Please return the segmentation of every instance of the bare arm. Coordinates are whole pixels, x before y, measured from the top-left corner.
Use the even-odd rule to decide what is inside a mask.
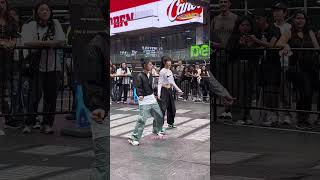
[[[319,49],[320,47],[314,32],[312,31],[309,32],[309,33],[314,47]]]
[[[276,44],[276,48],[277,47],[283,48],[288,47],[288,43],[290,38],[290,35],[287,33],[286,33],[282,35]]]

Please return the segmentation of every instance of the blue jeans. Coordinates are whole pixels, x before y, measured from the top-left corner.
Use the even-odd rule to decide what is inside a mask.
[[[11,100],[11,104],[10,111],[12,114],[19,113],[26,113],[28,104],[27,105],[28,100],[29,80],[27,77],[20,76],[19,73],[14,73],[13,76],[11,83],[9,80],[8,84],[7,89],[8,87],[9,96]]]

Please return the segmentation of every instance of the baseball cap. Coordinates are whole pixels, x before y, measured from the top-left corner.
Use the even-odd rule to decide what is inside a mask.
[[[255,18],[256,17],[266,17],[267,15],[266,11],[264,10],[266,9],[261,8],[259,9],[255,9],[253,14]]]
[[[280,2],[276,3],[276,4],[272,6],[272,9],[287,9],[288,8],[286,4],[282,2]]]

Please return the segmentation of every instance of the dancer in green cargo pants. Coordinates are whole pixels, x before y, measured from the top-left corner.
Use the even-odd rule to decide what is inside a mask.
[[[153,133],[157,135],[160,139],[164,135],[162,131],[163,122],[162,124],[163,115],[156,98],[154,94],[153,88],[152,84],[153,80],[151,73],[150,73],[152,69],[153,65],[151,61],[146,59],[141,59],[142,66],[144,71],[137,75],[136,82],[136,88],[137,96],[139,96],[139,116],[134,130],[131,136],[128,140],[130,144],[137,147],[142,136],[146,121],[150,116],[154,117],[153,126]]]

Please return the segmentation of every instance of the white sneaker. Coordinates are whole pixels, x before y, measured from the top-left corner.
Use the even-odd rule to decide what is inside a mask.
[[[291,125],[292,124],[291,119],[292,119],[291,115],[285,115],[284,117],[283,124],[286,124]]]
[[[164,138],[165,134],[161,132],[157,133],[158,138]]]
[[[218,117],[225,119],[232,119],[232,116],[231,112],[226,113],[228,112],[224,112]]]
[[[0,130],[0,136],[2,136],[6,135],[4,131],[2,130]]]
[[[268,120],[261,123],[262,126],[270,127],[272,124],[272,122]]]
[[[40,129],[41,127],[41,126],[40,122],[38,122],[31,128],[36,129]]]
[[[246,122],[242,120],[238,120],[238,122],[237,120],[235,124],[240,125],[244,125]]]
[[[128,141],[131,145],[135,146],[139,146],[139,141],[134,140],[129,138]]]
[[[46,134],[53,134],[54,133],[53,129],[49,126],[45,125],[47,126],[44,126],[43,132]]]
[[[26,134],[30,134],[31,132],[31,128],[29,126],[25,126],[24,130],[23,128],[23,133]]]

